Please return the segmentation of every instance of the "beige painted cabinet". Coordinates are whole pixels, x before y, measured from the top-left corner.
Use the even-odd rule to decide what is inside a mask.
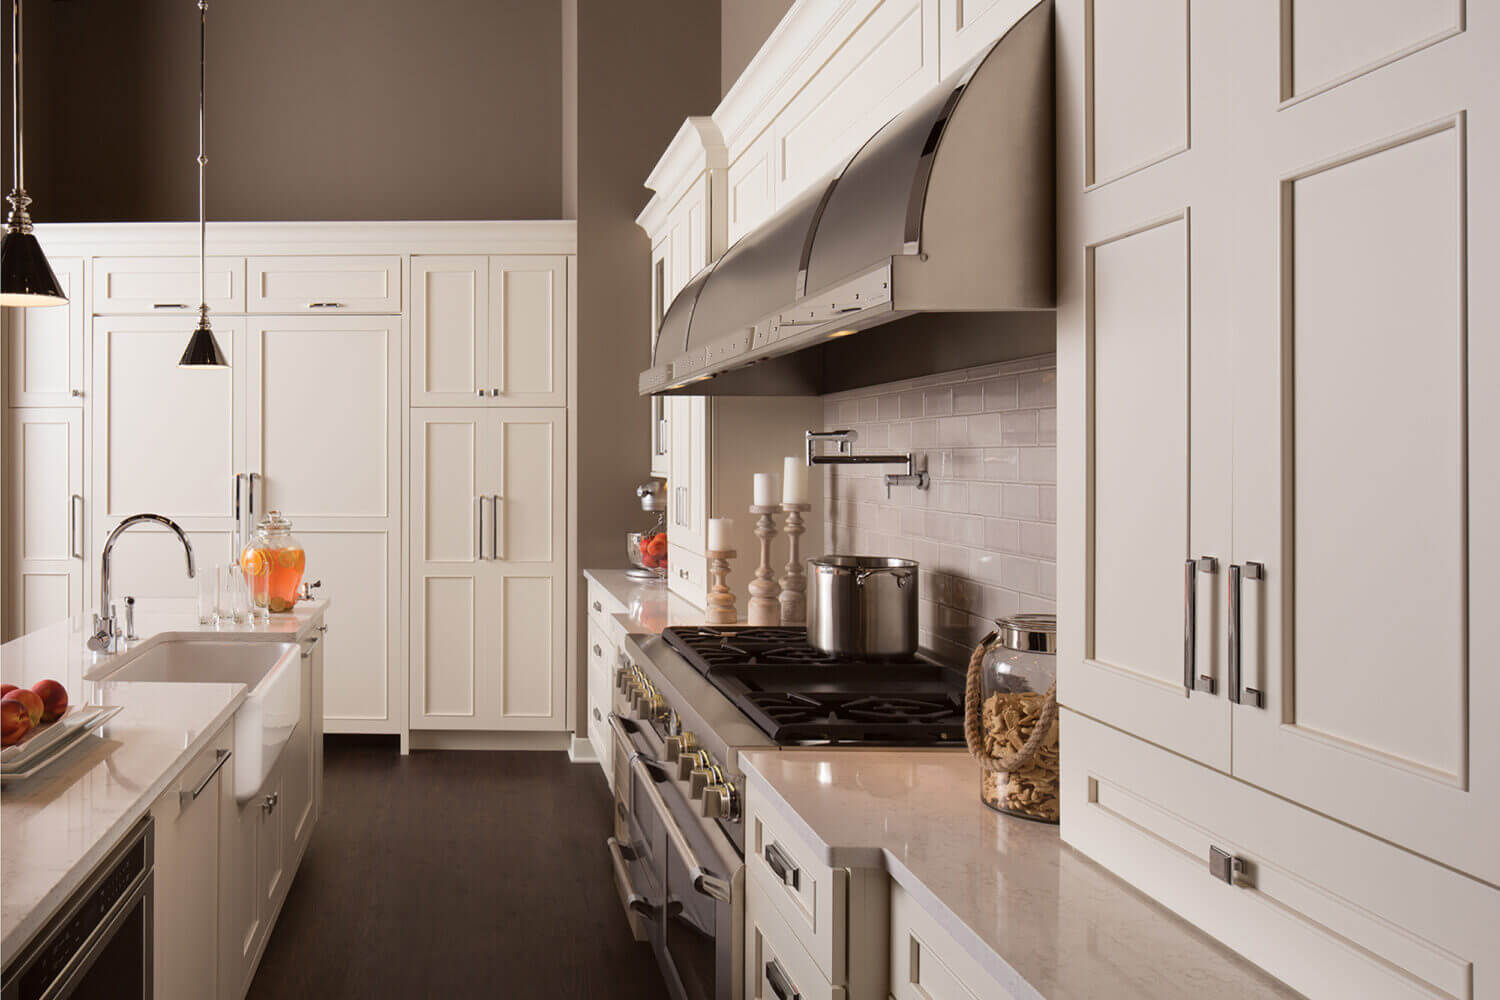
[[[1125,10],[1072,0],[1059,4],[1059,435],[1060,689],[1071,773],[1065,774],[1064,837],[1303,992],[1326,995],[1334,980],[1363,995],[1500,995],[1500,969],[1484,940],[1500,929],[1500,865],[1489,845],[1500,818],[1500,739],[1484,713],[1500,696],[1500,678],[1475,666],[1500,635],[1486,609],[1500,593],[1478,567],[1500,544],[1495,524],[1472,515],[1500,499],[1500,409],[1479,387],[1500,380],[1500,350],[1473,332],[1495,326],[1500,300],[1467,281],[1475,263],[1500,259],[1500,215],[1487,188],[1468,183],[1500,163],[1500,139],[1468,127],[1500,112],[1490,69],[1500,55],[1498,26],[1437,5],[1328,3],[1270,6],[1156,2]],[[1213,851],[1226,872],[1222,881],[1208,874]]]
[[[232,763],[233,722],[227,724],[150,808],[154,824],[154,902],[151,922],[154,954],[153,987],[156,1000],[197,1000],[219,996],[219,968],[221,811],[226,800],[232,805]]]
[[[84,333],[87,314],[83,259],[53,257],[51,262],[63,291],[69,298],[67,305],[32,308],[6,308],[2,319],[4,338],[3,362],[6,372],[7,404],[12,407],[43,406],[81,406],[85,384],[85,348]]]
[[[278,256],[250,257],[246,262],[247,278],[247,311],[251,313],[399,313],[401,309],[401,257],[394,255]]]
[[[564,583],[566,575],[564,506],[566,438],[565,412],[557,409],[451,409],[414,413],[411,430],[412,441],[411,728],[485,731],[566,729]]]
[[[83,611],[87,556],[84,490],[83,411],[76,407],[30,407],[10,411],[4,450],[9,472],[5,478],[3,504],[8,513],[4,548],[8,559],[3,595],[7,603],[7,640]]]
[[[567,256],[560,255],[436,256],[412,257],[412,366],[411,401],[414,406],[454,405],[563,406],[567,401]]]
[[[92,310],[94,314],[163,314],[192,315],[200,302],[200,262],[197,256],[175,256],[95,257],[92,263]],[[242,256],[209,256],[203,283],[208,305],[214,315],[243,313],[246,307],[245,260]]]

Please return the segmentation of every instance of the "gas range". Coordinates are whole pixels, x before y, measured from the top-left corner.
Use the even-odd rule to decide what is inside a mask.
[[[662,633],[664,640],[778,745],[919,746],[959,745],[963,740],[963,677],[952,669],[924,659],[872,662],[830,655],[810,646],[805,629],[773,627],[669,627]]]

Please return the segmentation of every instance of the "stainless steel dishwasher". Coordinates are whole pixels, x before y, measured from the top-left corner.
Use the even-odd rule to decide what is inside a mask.
[[[93,1000],[101,998],[152,1000],[153,929],[153,822],[149,816],[141,821],[115,846],[41,932],[6,967],[0,979],[0,997],[4,1000]]]

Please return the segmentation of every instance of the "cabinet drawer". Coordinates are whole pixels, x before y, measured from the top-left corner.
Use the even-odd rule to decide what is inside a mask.
[[[831,984],[816,963],[799,942],[799,935],[780,915],[774,901],[774,895],[761,885],[746,879],[745,1000],[791,1000],[794,996],[806,1000],[843,1000],[849,995],[844,987]]]
[[[359,255],[355,256],[290,256],[252,257],[247,260],[247,311],[254,313],[399,313],[401,309],[401,281],[400,256]]]
[[[1069,753],[1063,781],[1063,836],[1066,841],[1299,991],[1310,996],[1411,996],[1482,997],[1500,995],[1500,955],[1493,946],[1500,923],[1500,891],[1071,711],[1063,711],[1063,744]],[[1244,871],[1232,884],[1212,876],[1207,865],[1211,846],[1243,862]]]
[[[625,613],[628,609],[611,595],[607,589],[595,581],[589,580],[587,599],[587,613],[602,629],[607,628],[612,616],[616,614]]]
[[[829,867],[813,860],[811,850],[778,813],[754,808],[754,793],[751,789],[746,846],[747,880],[755,880],[755,892],[762,893],[813,957],[825,978],[837,984],[847,983],[849,871]]]
[[[197,257],[167,257],[133,258],[106,257],[95,259],[93,277],[93,311],[97,314],[127,314],[186,313],[196,310],[200,302],[199,261]],[[206,278],[207,303],[213,313],[244,313],[246,301],[244,257],[207,257]]]
[[[895,1000],[1010,1000],[1015,996],[990,977],[968,953],[963,950],[901,886],[893,884],[891,891],[890,995]]]
[[[668,588],[699,607],[705,607],[708,587],[707,560],[703,555],[694,553],[683,547],[669,542],[668,569]],[[743,616],[743,605],[739,610]]]

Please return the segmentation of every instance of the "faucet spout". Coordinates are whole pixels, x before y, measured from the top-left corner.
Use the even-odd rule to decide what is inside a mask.
[[[152,513],[140,513],[124,518],[107,536],[101,554],[99,617],[107,621],[112,620],[111,603],[111,569],[112,551],[119,536],[128,529],[138,524],[153,523],[163,525],[175,534],[185,549],[187,574],[191,578],[196,577],[196,565],[194,549],[185,532],[175,521],[163,515]]]

